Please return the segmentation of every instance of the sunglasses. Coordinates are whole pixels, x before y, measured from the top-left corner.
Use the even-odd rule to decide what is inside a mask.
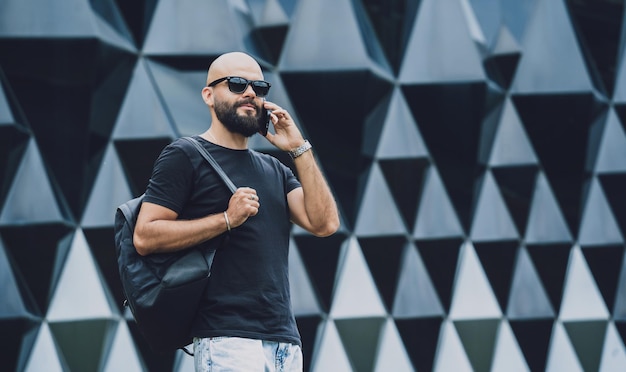
[[[241,94],[247,89],[248,85],[251,85],[253,90],[258,97],[265,97],[269,92],[271,85],[270,83],[262,80],[248,80],[244,78],[240,77],[232,76],[228,76],[216,80],[207,85],[210,87],[212,87],[224,81],[227,81],[229,89],[232,93]]]

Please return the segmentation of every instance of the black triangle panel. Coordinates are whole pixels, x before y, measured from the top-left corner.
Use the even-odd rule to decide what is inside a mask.
[[[338,267],[339,256],[345,237],[340,234],[336,234],[328,238],[323,239],[314,237],[309,235],[300,235],[294,236],[294,238],[304,264],[307,268],[312,284],[319,298],[319,302],[326,312],[330,310],[332,303],[332,299],[335,281]]]
[[[534,165],[530,166],[500,167],[491,169],[500,190],[500,192],[506,204],[512,218],[521,236],[525,235],[526,228],[536,182],[538,171],[538,167]]]
[[[112,344],[113,335],[116,328],[116,321],[104,319],[96,319],[94,320],[81,320],[49,323],[49,326],[60,352],[68,366],[72,370],[93,371],[98,370],[109,350]],[[92,340],[92,342],[86,342],[82,340]]]
[[[509,322],[514,334],[531,371],[541,371],[545,370],[554,321],[551,319],[539,319],[537,320],[510,320]]]
[[[378,347],[379,347],[381,330],[385,320],[384,318],[356,318],[354,319],[335,319],[334,321],[338,332],[350,361],[355,371],[372,371],[375,365]]]
[[[492,363],[495,350],[497,335],[500,325],[500,319],[481,319],[479,320],[472,320],[454,321],[454,325],[472,366],[475,371],[487,371],[491,370]]]
[[[482,170],[478,163],[481,126],[488,107],[489,95],[487,85],[483,82],[439,84],[402,86],[408,104],[414,116],[420,131],[432,156],[463,225],[466,230],[471,226],[471,209],[474,197],[474,184]]]
[[[507,309],[516,258],[519,247],[519,242],[515,241],[502,241],[498,242],[474,242],[473,245],[490,284],[493,289],[501,309],[504,313]]]
[[[370,168],[371,160],[363,155],[362,140],[364,136],[362,124],[372,108],[390,92],[391,84],[368,71],[352,71],[319,73],[315,72],[304,73],[286,72],[281,75],[286,89],[311,141],[315,146],[316,154],[324,165],[324,171],[336,195],[337,200],[345,212],[347,221],[354,227],[362,189],[362,176]],[[360,94],[345,94],[346,89]]]
[[[626,320],[615,320],[615,325],[618,332],[621,338],[622,342],[626,344]]]
[[[132,193],[136,196],[140,195],[145,191],[152,172],[152,168],[159,155],[165,146],[169,144],[172,140],[168,138],[159,138],[155,139],[121,140],[115,140],[115,147],[120,159]]]
[[[621,2],[601,1],[581,2],[572,0],[566,2],[580,44],[590,71],[596,87],[605,93],[609,98],[613,95],[619,64],[621,57],[619,53],[623,51],[620,49],[621,37],[623,26],[624,4]]]
[[[387,310],[391,312],[400,274],[402,253],[407,243],[406,237],[393,236],[385,237],[359,238],[359,244],[362,250],[377,287],[378,291],[381,295]]]
[[[289,30],[288,25],[278,25],[267,26],[256,28],[252,33],[264,55],[271,63],[276,64],[279,60],[284,43]]]
[[[406,47],[421,0],[396,1],[388,3],[375,0],[361,0],[388,59],[395,73],[398,73],[401,65]]]
[[[622,103],[615,103],[614,106],[613,106],[620,120],[619,121],[622,126],[622,128],[626,130],[626,104]]]
[[[140,332],[134,320],[132,320],[127,322],[128,327],[140,357],[143,361],[149,371],[162,372],[168,372],[173,371],[176,357],[176,351],[156,352],[151,349],[144,337]]]
[[[296,319],[303,345],[307,345],[302,350],[304,361],[304,370],[309,371],[313,355],[314,348],[312,346],[316,344],[316,340],[318,335],[318,329],[323,320],[321,316],[310,316],[298,316]]]
[[[114,0],[109,0],[107,1],[95,2],[91,4],[93,11],[106,22],[107,25],[113,28],[116,32],[118,34],[130,43],[134,42],[134,39],[120,11],[118,2]]]
[[[509,89],[514,78],[521,55],[519,52],[512,52],[510,53],[492,55],[485,59],[484,63],[486,71],[491,80],[495,82],[501,87],[505,89]]]
[[[558,314],[561,304],[565,278],[571,250],[571,245],[567,244],[549,244],[545,245],[527,245],[527,250],[529,253],[554,309]]]
[[[412,230],[414,226],[424,185],[424,181],[430,162],[426,159],[406,159],[384,160],[379,161],[380,166],[394,198],[396,205],[404,220],[408,230]]]
[[[108,288],[111,292],[118,310],[122,313],[125,309],[123,305],[125,297],[122,291],[121,283],[114,246],[111,244],[114,240],[114,233],[113,229],[109,227],[101,228],[82,229],[92,254],[106,282]]]
[[[40,323],[34,319],[22,318],[2,318],[0,321],[0,327],[2,331],[0,334],[0,348],[3,350],[0,353],[0,364],[3,370],[12,371],[24,370],[26,358],[28,358],[28,352],[34,344],[37,331],[39,329]]]
[[[602,355],[607,327],[608,322],[604,320],[594,321],[564,322],[564,327],[567,333],[584,371],[590,371],[599,370],[601,363]]]
[[[626,174],[618,173],[614,173],[612,174],[607,174],[599,175],[598,178],[614,215],[621,230],[622,236],[626,235],[626,195],[623,191],[626,187]]]
[[[591,93],[582,93],[578,94],[544,95],[514,95],[512,99],[545,172],[571,232],[576,235],[578,231],[582,209],[583,183],[590,176],[585,171],[586,151],[582,150],[587,148],[587,140],[590,134],[591,123],[595,120],[597,116],[603,113],[604,105],[595,99]]]
[[[120,0],[114,0],[129,30],[135,45],[140,48],[143,44],[153,15],[158,2],[157,0],[140,0],[131,2]]]
[[[69,39],[36,39],[24,41],[0,39],[0,48],[14,49],[13,53],[0,54],[0,63],[25,113],[43,156],[51,170],[54,182],[58,184],[76,220],[80,219],[85,204],[89,195],[110,134],[112,130],[134,66],[135,57],[92,38]],[[42,54],[46,56],[46,65],[42,68],[40,58]],[[45,92],[46,99],[41,99],[41,92]]]
[[[461,246],[463,242],[462,239],[443,239],[439,240],[424,240],[416,242],[417,247],[435,287],[446,313],[449,311],[451,303],[453,286],[458,264],[458,258]]]
[[[432,371],[441,334],[441,329],[443,318],[439,317],[432,318],[406,319],[396,319],[395,322],[407,352],[415,369],[419,371]]]
[[[20,274],[33,297],[41,315],[45,315],[56,286],[63,263],[69,252],[73,228],[60,224],[51,224],[47,225],[32,225],[7,227],[0,227],[0,235],[5,245],[7,251],[15,263],[14,267]]]
[[[28,143],[29,137],[23,128],[16,126],[0,126],[0,210],[9,191],[21,159],[26,149]]]
[[[54,348],[49,357],[69,371],[99,371],[108,365],[120,321],[127,321],[138,358],[146,370],[170,372],[191,364],[180,352],[153,353],[131,319],[67,319],[41,326],[64,269],[78,220],[98,269],[99,284],[125,314],[115,259],[111,226],[106,226],[112,195],[144,193],[158,153],[177,136],[205,131],[211,116],[200,96],[209,64],[221,53],[239,49],[258,59],[266,77],[274,86],[269,99],[289,109],[310,142],[342,212],[342,229],[332,237],[318,239],[295,227],[292,239],[302,261],[301,267],[321,312],[296,318],[303,343],[305,372],[326,361],[320,324],[332,320],[349,365],[354,371],[391,370],[385,363],[396,354],[378,355],[386,321],[392,320],[415,371],[432,371],[441,359],[441,325],[454,326],[455,339],[442,350],[460,352],[462,360],[444,360],[452,366],[468,363],[471,370],[488,371],[511,355],[523,357],[530,371],[543,371],[557,355],[551,355],[553,332],[565,343],[585,372],[609,368],[626,371],[626,348],[614,346],[614,328],[626,343],[626,271],[623,239],[626,235],[626,110],[625,97],[626,6],[623,1],[488,1],[363,0],[338,2],[331,0],[188,1],[180,2],[151,0],[55,1],[53,5],[41,1],[3,0],[0,27],[0,257],[6,272],[0,271],[0,298],[5,291],[7,303],[0,302],[0,370],[21,371],[32,358],[45,367],[45,350],[35,349],[39,330],[52,330],[52,340],[42,339],[41,349]],[[370,273],[387,313],[370,318],[329,319],[340,262],[350,239],[357,239]],[[568,320],[559,319],[572,250],[579,248],[611,318]],[[447,316],[454,296],[466,299],[465,289],[492,290],[502,311],[498,319],[485,318],[483,304],[474,302],[475,318],[450,320]],[[476,274],[490,286],[456,286],[460,248],[466,243],[473,246],[479,261]],[[266,152],[293,168],[289,155],[255,135],[248,147]],[[510,324],[515,340],[508,339],[503,323]],[[45,203],[28,203],[40,192]],[[356,221],[366,221],[355,236]],[[98,179],[109,171],[114,180]]]
[[[624,245],[612,245],[610,246],[583,247],[582,251],[585,258],[608,309],[613,309],[615,302],[616,295],[624,254]]]

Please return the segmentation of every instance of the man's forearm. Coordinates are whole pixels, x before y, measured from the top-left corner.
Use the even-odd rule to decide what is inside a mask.
[[[329,235],[335,232],[339,227],[339,218],[336,203],[328,185],[316,161],[312,149],[293,159],[303,191],[305,211],[312,228],[320,235]]]
[[[227,230],[226,220],[222,213],[219,213],[202,218],[193,220],[157,220],[144,223],[135,230],[134,239],[134,244],[138,252],[142,255],[170,252],[176,251],[197,245],[203,242],[211,239],[221,234]]]

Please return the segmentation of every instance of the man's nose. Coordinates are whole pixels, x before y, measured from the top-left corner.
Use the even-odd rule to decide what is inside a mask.
[[[251,83],[246,86],[246,88],[242,94],[243,96],[247,96],[256,97],[256,93],[253,88]]]

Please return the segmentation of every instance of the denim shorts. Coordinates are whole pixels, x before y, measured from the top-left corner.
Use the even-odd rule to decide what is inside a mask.
[[[301,372],[303,368],[303,361],[301,348],[297,345],[286,343],[234,337],[214,337],[210,338],[194,338],[193,342],[194,348],[194,363],[196,372],[222,372],[226,371],[241,372]]]

